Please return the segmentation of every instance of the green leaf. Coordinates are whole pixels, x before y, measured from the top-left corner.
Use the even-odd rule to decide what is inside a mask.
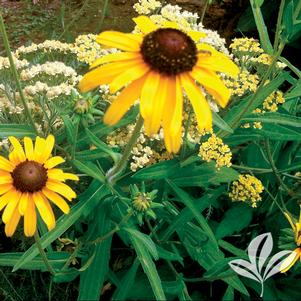
[[[105,177],[102,172],[98,167],[98,166],[91,162],[86,162],[84,163],[77,160],[72,160],[72,164],[82,172],[101,182],[102,183],[106,182],[105,181]]]
[[[88,198],[83,199],[71,208],[69,215],[62,215],[58,220],[55,228],[41,237],[41,244],[44,249],[55,240],[59,237],[80,218],[86,207],[90,206],[91,210],[94,208],[91,204],[97,202],[109,193],[108,188],[104,185],[100,185],[92,194],[92,191]],[[39,254],[39,251],[36,244],[34,244],[24,253],[14,266],[13,271],[15,271],[23,267]]]
[[[94,259],[87,269],[80,275],[80,280],[79,295],[78,300],[99,300],[104,281],[106,280],[106,276],[109,270],[110,251],[111,247],[112,236],[101,242],[95,246],[95,255]],[[109,209],[105,202],[99,206],[95,215],[94,223],[89,226],[93,228],[93,239],[103,236],[111,230],[111,221],[109,218]]]
[[[137,235],[133,235],[131,231],[127,231],[129,235],[134,248],[137,254],[137,256],[145,273],[146,274],[151,286],[153,292],[157,300],[166,300],[165,295],[163,289],[161,280],[155,265],[150,255],[149,250],[145,245],[146,244],[141,244],[141,239],[136,237],[138,236]]]
[[[152,240],[148,235],[142,233],[137,230],[131,228],[125,227],[124,226],[123,230],[127,232],[132,236],[130,237],[135,237],[136,240],[140,242],[139,243],[145,246],[145,247],[155,260],[158,260],[159,258],[158,252],[156,246]]]
[[[233,130],[228,123],[221,118],[217,113],[213,112],[212,111],[213,115],[213,124],[215,125],[222,130],[227,131],[225,132],[233,133]]]
[[[301,126],[301,117],[298,117],[286,114],[275,112],[266,112],[268,113],[260,114],[254,114],[250,116],[248,116],[242,119],[242,122],[259,122],[276,124],[280,125],[296,127],[300,128]]]
[[[26,136],[33,138],[37,137],[36,136],[36,134],[34,130],[29,126],[25,124],[0,124],[0,138],[6,138],[9,136],[14,136],[18,138],[22,138]]]
[[[55,269],[61,269],[64,265],[67,259],[69,258],[70,254],[66,252],[54,252],[50,253],[51,252],[47,253],[47,258],[51,266]],[[13,266],[19,261],[23,254],[23,253],[19,252],[17,253],[0,253],[0,266]],[[37,256],[36,258],[27,263],[22,266],[22,269],[33,270],[39,270],[43,272],[48,270],[44,262],[40,257],[41,256]]]
[[[65,130],[68,143],[70,144],[68,145],[73,145],[75,143],[76,131],[76,126],[74,125],[69,117],[70,116],[64,115],[62,117],[65,127]]]
[[[286,99],[292,99],[290,98],[300,97],[301,95],[301,80],[298,80],[296,84],[294,86],[290,92],[288,92],[285,96]]]
[[[246,204],[239,204],[235,205],[231,208],[225,213],[223,218],[219,224],[216,230],[216,238],[219,239],[233,234],[233,233],[241,231],[243,229],[248,226],[252,219],[252,208],[247,206]]]

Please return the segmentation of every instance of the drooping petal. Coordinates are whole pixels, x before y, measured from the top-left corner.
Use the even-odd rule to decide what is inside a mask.
[[[119,62],[109,63],[99,67],[85,74],[81,80],[79,84],[79,88],[82,92],[86,92],[92,90],[97,87],[104,84],[109,84],[117,76],[129,68],[134,67],[137,63],[141,61],[140,54],[138,54],[137,59],[126,60]]]
[[[147,76],[144,83],[141,91],[140,106],[140,110],[141,114],[144,119],[148,119],[151,116],[153,104],[152,103],[155,98],[158,88],[158,86],[160,82],[160,75],[158,72],[154,72],[150,71]]]
[[[26,157],[29,160],[33,160],[34,158],[34,151],[32,139],[28,137],[25,137],[24,140],[24,146]]]
[[[36,230],[37,219],[35,205],[32,196],[30,195],[28,199],[28,205],[25,212],[24,213],[24,232],[25,236],[29,237],[33,236]]]
[[[48,201],[41,192],[36,192],[32,194],[33,200],[41,216],[41,217],[47,226],[47,227],[50,231],[55,225],[55,218],[51,207]]]
[[[181,74],[180,77],[182,85],[191,103],[197,119],[199,131],[201,131],[204,129],[210,130],[212,127],[212,113],[208,104],[200,89],[195,83],[193,79],[187,74]]]
[[[142,87],[146,77],[144,76],[129,84],[121,93],[120,93],[107,110],[104,116],[103,120],[105,124],[112,125],[116,124],[133,104],[140,96]]]
[[[149,17],[145,16],[138,16],[140,17],[133,18],[133,20],[136,24],[139,29],[145,34],[147,34],[151,32],[156,30],[158,28],[157,26]]]
[[[0,187],[0,195],[1,195],[7,192],[13,187],[11,183],[9,184],[1,184]]]
[[[15,190],[15,192],[13,196],[9,202],[8,203],[3,212],[2,216],[2,220],[5,224],[8,223],[11,218],[16,207],[18,207],[19,200],[21,196],[21,194],[20,192]]]
[[[65,161],[62,157],[58,156],[54,156],[49,159],[44,163],[44,167],[47,169],[50,169],[60,164],[65,162]]]
[[[116,93],[116,92],[127,84],[142,77],[143,76],[150,70],[147,64],[145,64],[142,59],[141,61],[134,66],[123,72],[119,75],[111,82],[110,87],[110,92],[112,93]]]
[[[0,197],[0,212],[9,202],[16,194],[16,190],[17,189],[13,188],[6,193]]]
[[[48,188],[48,189],[58,193],[70,201],[74,198],[76,198],[76,194],[70,187],[63,183],[54,181],[48,180],[46,184],[46,188]]]
[[[100,33],[96,39],[97,42],[105,46],[115,48],[126,51],[131,51],[138,52],[140,49],[140,45],[142,41],[142,37],[141,35],[133,34],[128,34],[115,31],[106,31],[101,33]]]
[[[15,167],[15,165],[5,158],[1,156],[0,157],[0,169],[10,172],[12,172]]]
[[[224,84],[214,72],[204,69],[197,67],[195,67],[190,73],[191,76],[196,80],[207,90],[209,94],[211,94],[222,108],[224,108],[227,104],[229,100],[231,95],[230,90],[226,88]]]
[[[284,260],[280,267],[280,268],[281,273],[284,273],[288,271],[296,262],[300,257],[301,256],[301,252],[300,248],[297,248]]]
[[[63,213],[68,214],[70,210],[69,206],[63,198],[56,193],[51,190],[47,189],[48,188],[43,188],[42,191],[43,194],[58,207],[60,208]]]
[[[13,146],[14,150],[14,154],[15,153],[19,163],[23,162],[27,159],[26,158],[23,148],[17,138],[11,136],[7,138],[9,139],[9,140]]]
[[[5,228],[5,233],[7,237],[11,237],[14,233],[19,222],[21,216],[19,212],[17,207],[16,207],[9,221],[6,223]]]
[[[179,150],[181,146],[182,136],[182,129],[180,128],[178,132],[173,137],[168,131],[167,134],[164,130],[164,138],[165,146],[168,152],[176,154]]]
[[[65,180],[70,180],[79,181],[79,177],[77,175],[69,173],[64,173],[64,176]]]
[[[98,66],[105,63],[120,61],[125,61],[139,58],[140,56],[141,55],[134,52],[115,52],[117,53],[113,53],[105,55],[97,59],[90,65],[90,69]]]
[[[144,126],[146,134],[150,136],[157,133],[160,127],[162,118],[163,116],[163,111],[165,104],[167,98],[169,97],[168,92],[168,86],[169,78],[170,77],[161,75],[160,78],[160,82],[155,96],[152,100],[151,98],[150,101],[152,105],[152,111],[151,113],[144,122]]]
[[[24,215],[27,209],[29,201],[29,193],[27,192],[25,192],[21,195],[18,207],[19,211],[22,216]]]

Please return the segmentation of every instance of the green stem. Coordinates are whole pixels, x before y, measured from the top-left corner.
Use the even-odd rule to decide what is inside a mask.
[[[16,82],[17,89],[19,93],[25,112],[26,115],[36,134],[38,134],[38,132],[29,108],[22,89],[18,73],[15,65],[10,47],[8,38],[4,23],[4,21],[1,12],[0,14],[0,29],[2,36],[5,50],[7,54],[10,63],[10,67],[13,74],[13,76]]]
[[[42,246],[38,232],[37,230],[34,235],[34,238],[39,251],[40,255],[48,270],[52,275],[55,275],[55,272],[53,268],[47,258],[47,256]]]
[[[275,52],[278,46],[279,40],[279,39],[281,31],[281,25],[283,14],[285,2],[285,0],[281,0],[281,1],[278,14],[276,29],[274,44],[274,50]]]
[[[131,137],[128,143],[127,144],[125,149],[121,157],[117,163],[113,168],[109,170],[106,176],[109,183],[114,183],[117,176],[122,172],[126,165],[131,154],[131,152],[133,148],[136,143],[143,125],[143,119],[140,115],[139,118],[134,129]]]
[[[103,24],[106,13],[108,6],[109,1],[107,0],[105,0],[103,6],[101,17],[97,27],[96,28],[96,32],[100,32],[101,29]]]
[[[203,20],[208,7],[209,1],[210,0],[206,0],[205,5],[202,11],[202,16],[201,14],[200,22],[203,23]]]

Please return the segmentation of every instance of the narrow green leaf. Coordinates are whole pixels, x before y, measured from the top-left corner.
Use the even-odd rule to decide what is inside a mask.
[[[106,182],[105,181],[105,177],[102,173],[102,172],[94,163],[90,162],[86,162],[84,163],[77,160],[72,160],[72,162],[75,166],[77,168],[82,172],[101,182],[102,183]]]
[[[35,131],[29,126],[25,124],[0,124],[0,138],[6,138],[9,136],[14,136],[18,138],[22,138],[26,136],[33,138],[36,137]]]
[[[217,113],[213,112],[212,111],[213,115],[213,124],[217,126],[220,129],[230,133],[233,133],[233,130],[228,123],[221,118]]]

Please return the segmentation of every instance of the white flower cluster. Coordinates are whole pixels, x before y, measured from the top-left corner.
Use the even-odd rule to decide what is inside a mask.
[[[17,69],[21,69],[26,67],[30,64],[29,63],[27,60],[23,59],[24,60],[20,60],[15,56],[13,56],[13,60],[15,65]],[[10,63],[8,58],[6,57],[0,57],[0,70],[7,69],[11,68],[10,67]]]
[[[138,2],[133,5],[134,10],[139,14],[142,15],[147,15],[151,13],[156,9],[161,7],[162,3],[161,5],[160,1],[152,0],[138,0]]]
[[[33,97],[37,94],[47,94],[45,95],[49,98],[47,99],[53,99],[58,97],[62,95],[70,95],[72,91],[73,89],[74,91],[74,85],[68,85],[67,83],[63,83],[59,85],[53,86],[49,86],[46,84],[42,82],[38,81],[33,85],[29,85],[24,88],[24,92],[26,96]]]
[[[73,44],[65,43],[55,40],[46,40],[42,43],[37,44],[33,43],[28,46],[22,46],[17,49],[14,54],[18,58],[19,58],[21,54],[26,54],[38,51],[39,50],[46,52],[59,51],[57,52],[67,53],[74,52],[74,51],[73,47],[69,47]]]
[[[20,115],[23,111],[23,107],[22,107],[10,102],[7,97],[0,97],[0,111],[5,111],[9,113],[7,114],[15,114]]]
[[[37,76],[38,75],[43,73],[51,76],[60,75],[58,74],[64,75],[64,76],[69,78],[68,81],[72,83],[77,82],[79,78],[78,77],[76,71],[71,67],[67,66],[62,62],[57,61],[53,62],[47,62],[43,64],[39,65],[34,65],[28,69],[22,70],[21,75],[20,73],[21,80],[25,81],[30,80]]]

